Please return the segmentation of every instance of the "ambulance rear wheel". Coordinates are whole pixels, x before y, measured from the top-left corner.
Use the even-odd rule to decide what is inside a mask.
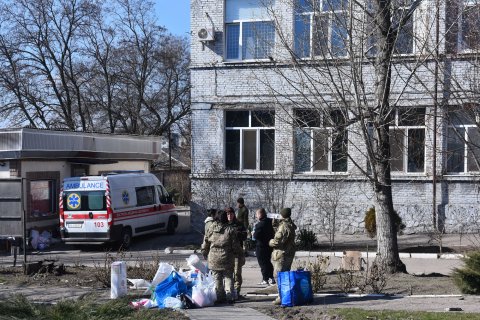
[[[123,227],[121,239],[119,243],[119,246],[123,249],[129,249],[130,246],[132,241],[132,232],[130,228],[129,227],[125,227],[124,229]]]

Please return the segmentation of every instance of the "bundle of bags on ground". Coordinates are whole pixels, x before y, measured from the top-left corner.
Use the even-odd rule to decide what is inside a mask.
[[[43,250],[47,249],[50,245],[52,240],[52,236],[50,232],[46,231],[44,231],[41,233],[37,230],[36,229],[32,229],[30,233],[30,243],[33,249],[42,251]]]
[[[182,309],[212,306],[216,300],[216,295],[214,281],[206,266],[202,263],[197,255],[194,254],[186,259],[190,270],[186,271],[175,270],[173,266],[167,263],[160,263],[153,280],[149,283],[142,279],[128,279],[135,289],[143,288],[147,289],[145,293],[151,293],[151,299],[143,299],[131,302],[132,305],[137,308],[165,308]]]

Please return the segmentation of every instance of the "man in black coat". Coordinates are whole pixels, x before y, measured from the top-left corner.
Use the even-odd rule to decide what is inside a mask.
[[[254,231],[253,236],[256,242],[256,254],[263,278],[259,285],[274,285],[275,283],[273,272],[273,266],[271,260],[272,249],[269,245],[269,241],[274,237],[274,231],[272,223],[272,219],[268,218],[266,212],[264,208],[261,208],[256,211],[256,217],[258,220],[254,227]]]

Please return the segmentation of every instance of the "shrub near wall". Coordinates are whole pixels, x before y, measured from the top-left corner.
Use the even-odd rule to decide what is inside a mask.
[[[480,294],[480,251],[476,251],[468,255],[463,260],[466,265],[462,268],[458,269],[458,268],[454,270],[453,277],[455,283],[462,293],[469,294]]]

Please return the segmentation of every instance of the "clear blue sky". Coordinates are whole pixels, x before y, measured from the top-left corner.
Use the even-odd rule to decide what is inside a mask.
[[[169,32],[175,35],[182,36],[187,36],[190,31],[190,0],[154,0],[155,4],[156,11],[159,24],[167,28]]]

